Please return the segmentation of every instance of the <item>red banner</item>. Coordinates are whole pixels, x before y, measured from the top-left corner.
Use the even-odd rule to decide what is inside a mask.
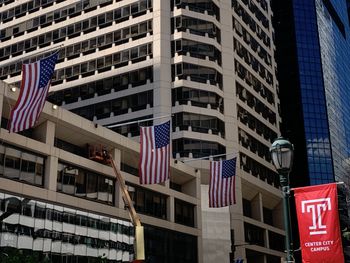
[[[341,240],[338,212],[337,191],[336,184],[333,183],[307,187],[296,188],[294,194],[295,198],[299,229],[302,254],[302,263],[343,263],[344,259]]]

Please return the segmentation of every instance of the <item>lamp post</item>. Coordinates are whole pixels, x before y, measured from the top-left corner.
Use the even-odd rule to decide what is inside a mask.
[[[292,144],[287,140],[282,137],[280,137],[275,140],[271,146],[270,151],[271,157],[274,165],[279,175],[281,185],[283,194],[283,210],[284,216],[285,236],[285,240],[287,255],[287,259],[286,257],[288,263],[294,262],[293,255],[293,246],[291,226],[290,211],[290,204],[289,200],[290,196],[289,177],[289,173],[291,170],[293,159],[293,152],[294,148]]]

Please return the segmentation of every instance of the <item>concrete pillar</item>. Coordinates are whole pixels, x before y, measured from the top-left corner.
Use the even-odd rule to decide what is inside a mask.
[[[115,205],[116,207],[124,209],[124,202],[122,196],[122,194],[119,187],[118,182],[115,182]],[[118,169],[121,169],[121,150],[114,148],[111,152],[112,157]]]
[[[202,251],[203,262],[206,263],[218,262],[223,263],[229,263],[229,255],[231,251],[230,224],[230,212],[228,207],[218,208],[209,208],[209,198],[208,194],[209,186],[207,185],[201,185],[201,195],[202,217],[202,223],[203,247]]]
[[[35,139],[42,142],[53,146],[54,145],[55,135],[55,123],[54,123],[50,121],[45,121],[34,129],[33,135]]]
[[[171,63],[170,29],[171,31],[170,23],[171,19],[170,14],[170,1],[153,1],[153,53],[154,75],[154,79],[153,83],[154,87],[154,92],[153,96],[154,100],[154,117],[156,117],[171,114]],[[167,119],[159,119],[154,121],[155,124],[164,122]]]
[[[54,156],[48,156],[46,159],[45,166],[45,170],[44,187],[49,190],[54,191],[58,190],[57,189],[57,181],[58,161],[58,157]]]
[[[4,102],[3,104],[4,97],[2,96],[0,96],[0,116],[2,116],[3,108],[3,106]]]
[[[167,217],[170,222],[175,222],[175,198],[173,196],[169,196],[167,199]]]

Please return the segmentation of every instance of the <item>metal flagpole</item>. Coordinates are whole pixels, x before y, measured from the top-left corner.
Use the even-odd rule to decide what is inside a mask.
[[[230,155],[232,154],[236,154],[236,152],[232,152],[230,153],[220,154],[214,155],[204,156],[206,157],[195,158],[184,160],[177,160],[183,162],[185,162],[183,163],[194,161],[206,159],[217,157]]]
[[[163,115],[165,116],[161,116],[152,118],[145,119],[134,121],[122,123],[106,126],[108,128],[112,128],[128,125],[132,124],[145,122],[147,121],[159,119],[171,117],[173,115]]]

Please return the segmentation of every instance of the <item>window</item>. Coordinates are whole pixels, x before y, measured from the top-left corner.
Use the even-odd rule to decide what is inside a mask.
[[[194,212],[195,206],[192,204],[185,202],[181,200],[175,199],[175,222],[181,224],[183,224],[189,226],[194,227]]]
[[[143,188],[132,185],[127,185],[129,193],[131,198],[134,203],[136,211],[140,213],[153,216],[164,219],[167,219],[166,210],[167,212],[166,205],[166,201],[167,197],[165,195]]]
[[[99,201],[109,204],[113,204],[114,200],[113,198],[114,194],[115,185],[114,180],[105,176],[91,172],[89,171],[75,166],[62,163],[59,163],[58,169],[57,186],[57,190],[68,194]]]
[[[0,175],[8,178],[13,179],[20,180],[27,183],[36,185],[41,186],[43,185],[43,178],[44,170],[43,172],[44,162],[44,158],[40,156],[27,152],[7,146],[0,146]]]

